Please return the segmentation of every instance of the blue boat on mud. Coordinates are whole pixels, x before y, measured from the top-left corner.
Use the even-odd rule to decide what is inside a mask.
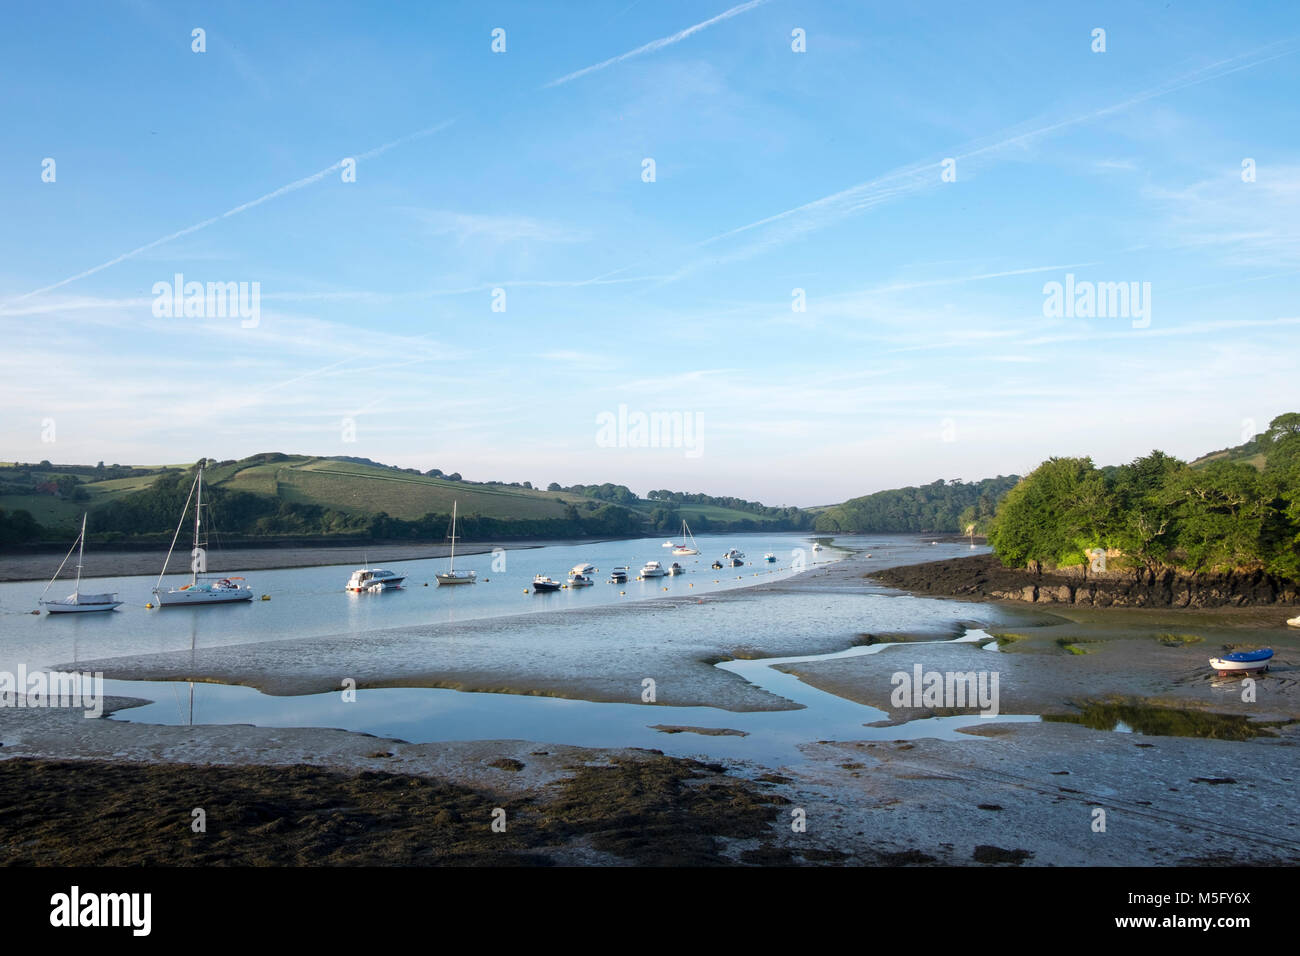
[[[1216,670],[1222,676],[1234,673],[1257,671],[1268,671],[1268,661],[1274,656],[1274,651],[1270,648],[1256,650],[1230,653],[1210,660],[1210,666]]]

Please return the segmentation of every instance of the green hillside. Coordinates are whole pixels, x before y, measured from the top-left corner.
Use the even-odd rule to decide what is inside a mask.
[[[796,509],[771,508],[739,499],[658,490],[642,500],[624,486],[609,484],[541,489],[526,483],[474,482],[433,469],[425,473],[362,459],[262,453],[244,459],[205,463],[205,503],[213,509],[212,524],[229,535],[257,538],[343,535],[372,538],[442,538],[453,504],[457,505],[465,535],[525,537],[677,533],[684,518],[697,530],[794,530],[808,523]],[[192,465],[155,467],[58,465],[45,461],[38,463],[0,463],[0,544],[43,539],[61,539],[71,535],[86,511],[92,536],[99,540],[145,540],[172,532],[195,474]]]

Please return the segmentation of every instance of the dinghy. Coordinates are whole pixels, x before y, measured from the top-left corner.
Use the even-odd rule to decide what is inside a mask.
[[[1252,671],[1266,671],[1268,667],[1268,662],[1274,655],[1273,650],[1268,648],[1253,651],[1229,653],[1218,658],[1213,658],[1208,662],[1221,676]]]

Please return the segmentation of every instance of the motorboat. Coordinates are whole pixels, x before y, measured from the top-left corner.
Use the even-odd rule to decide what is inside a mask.
[[[616,567],[611,571],[611,575],[609,579],[609,583],[616,583],[621,584],[627,582],[629,575],[629,569],[626,567]]]
[[[375,592],[400,587],[407,576],[387,569],[377,568],[362,568],[354,571],[348,580],[345,590],[352,592],[370,591]]]
[[[581,563],[576,565],[568,572],[568,576],[572,578],[579,575],[588,576],[598,571],[594,566],[588,563]]]
[[[203,463],[199,464],[197,473],[161,573],[153,591],[158,607],[192,606],[249,601],[253,598],[252,588],[243,583],[243,577],[203,577],[206,571],[207,539],[203,536],[201,519]],[[162,582],[192,498],[195,503],[195,513],[190,583],[178,588],[162,589]]]
[[[814,542],[812,546],[812,551],[819,552],[823,550],[823,546],[818,542]]]
[[[553,580],[548,576],[539,574],[534,577],[533,586],[534,592],[542,592],[559,591],[561,584]]]
[[[456,534],[457,508],[458,502],[454,499],[450,533],[451,546],[448,570],[434,574],[439,586],[450,585],[471,584],[476,583],[476,572],[472,570],[456,572],[454,568],[454,559]]]
[[[652,560],[647,562],[640,571],[640,578],[655,578],[665,576],[667,573],[659,561]]]
[[[723,568],[721,561],[716,560],[711,564],[711,568],[715,570],[719,570]]]
[[[723,564],[733,567],[738,567],[744,565],[744,553],[735,549],[731,549],[723,555],[722,560]]]
[[[672,576],[680,575],[685,573],[685,569],[677,562],[673,562],[668,569],[668,574]]]
[[[777,559],[775,554],[772,552],[767,552],[764,557],[764,560],[768,563],[775,563]]]
[[[678,547],[677,543],[670,540],[664,542],[660,547],[667,548],[674,548]]]
[[[583,574],[575,574],[570,577],[569,584],[570,588],[586,587],[594,585],[593,579]]]
[[[95,594],[81,593],[80,586],[86,529],[87,514],[83,512],[83,521],[81,532],[43,592],[39,604],[49,613],[81,613],[113,610],[120,605],[115,592]],[[78,550],[77,578],[72,594],[61,600],[45,600],[44,595],[58,578],[67,560],[71,557],[73,548]]]
[[[1230,653],[1217,658],[1211,658],[1208,664],[1222,676],[1237,673],[1268,670],[1268,662],[1274,655],[1274,651],[1270,648],[1251,651]]]
[[[1300,616],[1289,619],[1286,622],[1289,626],[1300,627]]]

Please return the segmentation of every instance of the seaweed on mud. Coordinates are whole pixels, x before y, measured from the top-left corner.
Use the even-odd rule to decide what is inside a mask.
[[[1273,728],[1293,722],[1288,720],[1265,722],[1252,721],[1245,715],[1226,714],[1165,706],[1141,701],[1089,701],[1081,705],[1079,714],[1048,714],[1043,716],[1044,721],[1074,723],[1098,730],[1114,730],[1122,723],[1142,735],[1192,737],[1242,741],[1264,736],[1277,736]]]

